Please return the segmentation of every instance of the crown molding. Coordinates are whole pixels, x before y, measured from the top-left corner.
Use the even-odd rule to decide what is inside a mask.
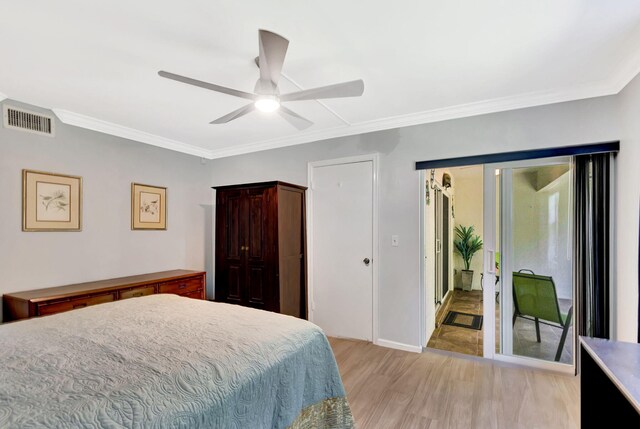
[[[535,92],[459,105],[375,120],[357,123],[351,125],[322,130],[307,132],[286,137],[273,139],[211,151],[210,155],[212,159],[227,157],[283,147],[348,136],[449,120],[552,104],[616,94],[619,90],[620,82],[607,82],[577,87],[569,90],[555,91]],[[628,74],[623,77],[628,78]]]
[[[225,148],[211,150],[87,116],[61,109],[52,109],[58,118],[64,123],[188,154],[208,159],[216,159],[336,138],[443,121],[552,104],[617,94],[640,72],[640,52],[635,58],[608,80],[589,85],[584,85],[566,90],[535,92],[459,105],[357,123],[326,129],[301,133],[285,137],[272,139]],[[7,97],[0,93],[0,101]]]
[[[66,110],[55,108],[51,109],[54,113],[63,123],[123,138],[140,142],[159,147],[200,157],[210,158],[210,151],[206,149],[156,135],[135,129],[112,123]]]
[[[0,101],[2,101],[8,98],[8,96],[4,95],[6,94],[0,93]]]

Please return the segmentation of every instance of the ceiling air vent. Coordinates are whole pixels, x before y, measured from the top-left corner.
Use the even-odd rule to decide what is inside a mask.
[[[33,112],[7,105],[3,106],[4,127],[30,132],[42,135],[54,136],[55,124],[53,116],[45,115]]]

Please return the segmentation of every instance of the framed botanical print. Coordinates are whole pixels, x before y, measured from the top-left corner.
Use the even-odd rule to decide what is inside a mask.
[[[82,177],[28,170],[24,169],[22,173],[23,179],[23,202],[22,206],[23,216],[23,231],[33,232],[48,231],[81,231],[82,223]]]
[[[132,230],[166,230],[167,211],[166,202],[167,191],[166,188],[135,183],[132,183],[131,193],[132,203]]]

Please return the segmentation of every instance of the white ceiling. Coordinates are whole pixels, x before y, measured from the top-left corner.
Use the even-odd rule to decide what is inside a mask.
[[[562,101],[617,93],[640,69],[640,2],[633,0],[603,1],[579,0],[343,1],[210,1],[111,0],[97,3],[78,0],[54,1],[0,1],[0,92],[11,98],[55,110],[61,121],[209,158],[225,156],[351,134]],[[256,112],[225,125],[209,125],[210,121],[243,105],[247,101],[157,77],[160,69],[251,92],[259,73],[252,59],[258,54],[257,29],[268,29],[291,39],[280,88],[282,93],[307,88],[360,78],[366,82],[363,97],[324,101],[337,116],[315,101],[293,102],[287,105],[316,124],[301,133],[278,117]]]

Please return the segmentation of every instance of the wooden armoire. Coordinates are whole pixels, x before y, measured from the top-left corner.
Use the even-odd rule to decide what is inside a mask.
[[[219,301],[247,306],[281,313],[307,319],[306,297],[307,293],[305,198],[305,187],[277,181],[216,187],[216,236],[215,299]]]

